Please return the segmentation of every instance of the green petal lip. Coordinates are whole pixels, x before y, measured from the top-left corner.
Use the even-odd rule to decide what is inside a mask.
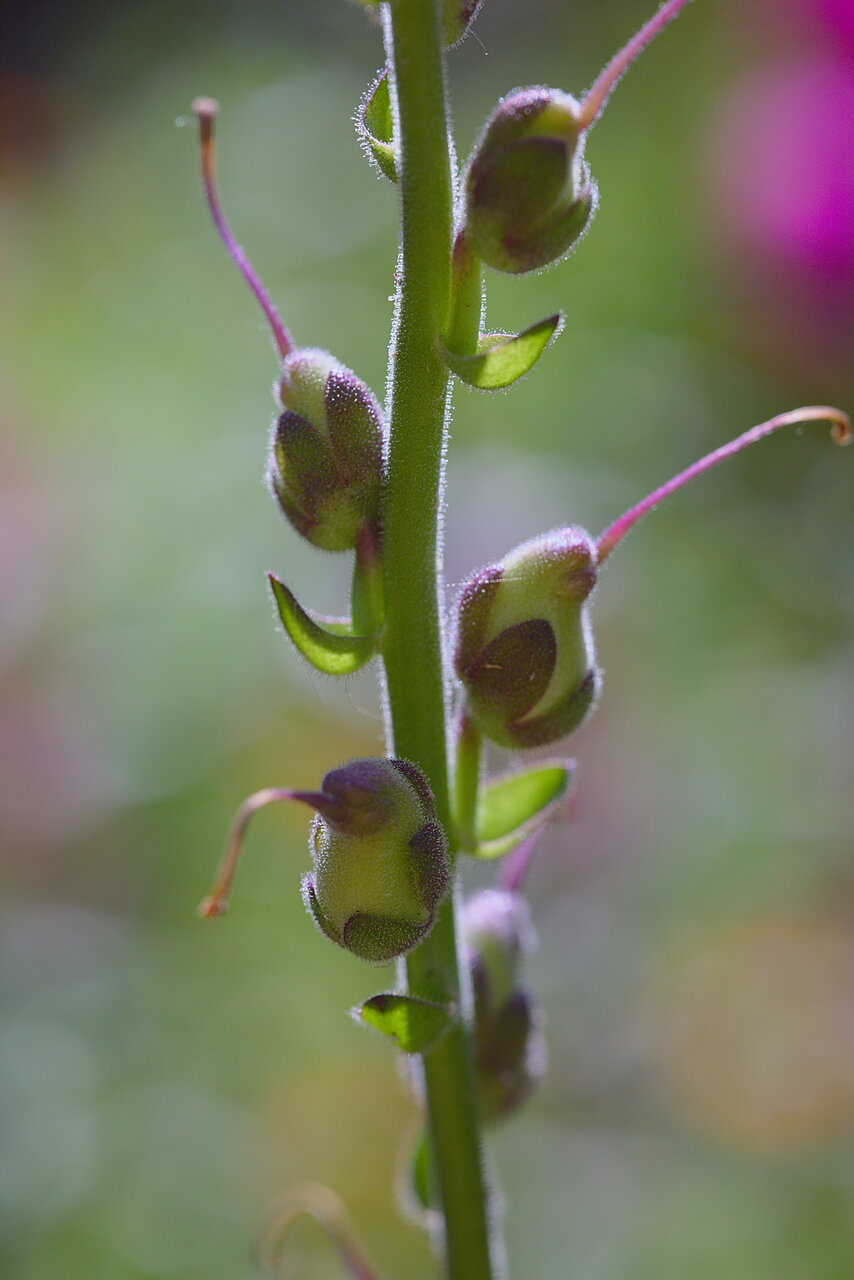
[[[516,335],[488,334],[481,337],[478,352],[470,356],[460,356],[441,345],[441,354],[448,368],[467,385],[479,390],[490,391],[506,389],[530,371],[550,342],[560,330],[564,318],[560,312],[538,322]]]
[[[279,617],[287,633],[300,653],[319,671],[328,675],[346,675],[358,671],[368,663],[374,655],[376,646],[375,637],[354,635],[347,619],[331,619],[309,613],[300,605],[291,591],[273,575],[268,574]]]

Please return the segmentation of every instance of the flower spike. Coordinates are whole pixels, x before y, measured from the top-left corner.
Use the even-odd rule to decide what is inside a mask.
[[[277,347],[283,359],[293,351],[294,345],[290,334],[280,317],[275,305],[261,282],[248,258],[235,236],[224,214],[217,191],[215,173],[214,122],[219,110],[219,104],[214,98],[200,97],[193,100],[192,109],[199,123],[201,173],[204,192],[211,215],[218,233],[228,253],[240,271],[259,303],[271,328]]]
[[[844,412],[832,406],[819,405],[805,407],[782,413],[750,429],[735,439],[713,451],[684,470],[648,495],[625,513],[600,536],[596,549],[596,563],[600,566],[635,524],[661,501],[693,479],[744,448],[781,428],[811,421],[828,421],[832,424],[831,437],[837,445],[849,445],[854,437],[851,421]]]
[[[579,128],[583,130],[591,127],[601,113],[612,91],[630,65],[667,24],[684,8],[689,0],[667,0],[652,17],[607,64],[581,102],[578,120]]]

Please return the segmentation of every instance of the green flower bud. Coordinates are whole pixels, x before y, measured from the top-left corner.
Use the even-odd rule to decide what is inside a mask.
[[[270,485],[287,519],[309,542],[326,551],[352,550],[367,531],[367,541],[376,544],[379,530],[380,497],[384,475],[382,412],[372,392],[358,377],[324,350],[297,349],[272,300],[234,234],[222,209],[215,178],[214,125],[219,105],[212,99],[199,98],[192,104],[200,125],[200,156],[204,191],[215,226],[227,251],[253,293],[266,318],[283,364],[277,391],[283,412],[273,426],[268,473]]]
[[[302,880],[303,899],[318,928],[335,942],[371,963],[384,963],[406,953],[426,936],[433,924],[435,909],[449,888],[450,874],[445,835],[437,819],[432,794],[423,775],[412,763],[397,759],[360,759],[327,774],[318,793],[271,787],[251,795],[238,810],[214,885],[198,907],[204,918],[219,918],[226,910],[249,822],[255,813],[277,802],[298,801],[313,808],[317,815],[309,841],[315,868]]]
[[[406,953],[426,936],[433,924],[435,908],[444,896],[450,883],[446,841],[436,817],[432,796],[423,775],[409,762],[392,759],[366,759],[353,762],[326,775],[320,793],[306,798],[318,810],[310,841],[314,869],[303,881],[304,901],[316,924],[329,938],[371,963],[384,963]]]
[[[514,749],[537,747],[558,740],[576,729],[594,706],[599,683],[587,603],[597,579],[595,543],[583,529],[573,526],[544,534],[520,546],[501,561],[478,572],[465,584],[459,602],[454,666],[465,690],[468,712],[482,734],[499,745]]]
[[[381,494],[384,474],[382,413],[371,389],[331,355],[318,349],[297,349],[285,358],[278,390],[284,411],[276,421],[272,437],[268,474],[271,489],[288,521],[312,544],[327,551],[353,550],[363,529],[379,527]]]
[[[482,1110],[488,1121],[503,1118],[518,1108],[545,1072],[546,1054],[541,1011],[527,991],[518,984],[521,956],[532,949],[535,941],[527,904],[519,893],[491,889],[476,893],[462,905],[461,932],[472,976],[475,998],[475,1021],[474,1042],[476,1074]]]
[[[468,30],[482,4],[483,0],[443,0],[442,11],[442,35],[444,46],[449,47],[459,42]]]
[[[562,257],[585,231],[596,206],[597,193],[583,160],[584,132],[580,117],[580,104],[568,94],[540,86],[514,91],[499,102],[469,160],[465,178],[465,233],[475,253],[488,265],[501,272],[517,274],[540,268]]]

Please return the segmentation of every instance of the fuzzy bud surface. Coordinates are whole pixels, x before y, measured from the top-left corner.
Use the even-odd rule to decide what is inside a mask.
[[[549,532],[521,545],[498,563],[479,571],[464,585],[459,602],[454,666],[465,690],[469,713],[484,736],[501,746],[514,749],[542,746],[564,737],[580,725],[594,705],[599,681],[587,602],[597,580],[595,545],[587,533],[576,525]]]
[[[320,793],[305,798],[318,810],[310,841],[314,869],[303,881],[304,902],[319,928],[332,940],[371,963],[384,963],[406,953],[426,936],[432,926],[436,907],[448,889],[450,877],[445,836],[435,814],[432,796],[423,775],[409,762],[390,759],[361,759],[326,774]]]
[[[364,382],[327,352],[309,348],[292,351],[284,360],[278,391],[283,411],[274,425],[268,472],[271,489],[287,519],[300,534],[318,548],[329,551],[352,550],[363,528],[379,528],[381,494],[384,474],[382,413],[377,400]]]
[[[470,244],[482,261],[500,272],[518,274],[540,268],[561,258],[585,231],[596,204],[596,192],[583,161],[584,132],[579,123],[580,104],[571,96],[561,91],[540,86],[513,91],[498,103],[470,157],[465,177],[466,231]]]

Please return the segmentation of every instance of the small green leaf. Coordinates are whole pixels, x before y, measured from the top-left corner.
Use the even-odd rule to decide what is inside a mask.
[[[390,181],[397,182],[393,124],[388,79],[388,69],[384,68],[362,99],[356,113],[356,128],[367,155]]]
[[[558,313],[535,324],[517,335],[493,334],[482,335],[478,343],[478,352],[471,356],[460,356],[442,347],[442,355],[449,369],[468,385],[477,389],[490,391],[506,388],[530,371],[562,323],[562,315]]]
[[[290,590],[271,573],[269,578],[281,622],[299,652],[318,670],[327,675],[346,675],[357,671],[369,662],[375,651],[374,636],[353,635],[351,625],[347,620],[327,618],[311,614],[302,608]]]
[[[481,859],[492,859],[507,853],[551,818],[556,810],[569,794],[575,775],[575,762],[570,760],[553,760],[539,763],[531,768],[497,778],[486,785],[479,798],[476,820],[477,847],[473,854]]]
[[[409,1053],[422,1053],[431,1048],[450,1026],[454,1013],[453,1005],[438,1003],[411,996],[392,993],[382,993],[370,998],[360,1007],[353,1010],[353,1016],[380,1031],[395,1041],[398,1047]]]

